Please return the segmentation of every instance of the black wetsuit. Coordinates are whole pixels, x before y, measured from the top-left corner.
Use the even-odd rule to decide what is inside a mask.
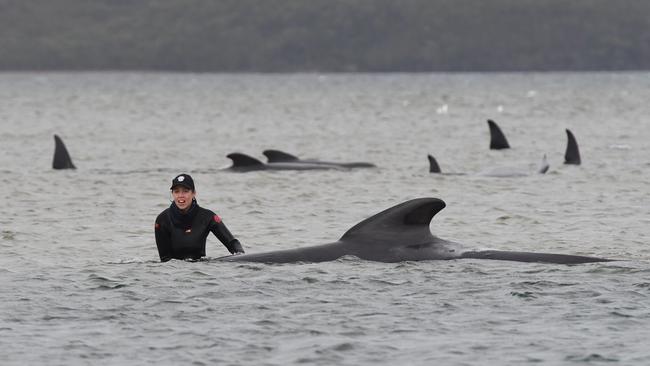
[[[231,254],[244,252],[240,243],[229,231],[219,216],[207,209],[200,207],[194,200],[189,210],[184,215],[174,203],[158,215],[155,224],[155,239],[162,263],[171,259],[198,259],[207,255],[205,250],[207,235],[211,232],[224,244]]]

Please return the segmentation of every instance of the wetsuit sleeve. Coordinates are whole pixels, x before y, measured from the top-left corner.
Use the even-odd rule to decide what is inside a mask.
[[[162,214],[156,218],[155,227],[155,238],[161,262],[165,262],[170,260],[173,258],[172,254],[171,235],[170,231],[166,226],[161,218]]]
[[[214,215],[211,221],[210,230],[226,247],[231,254],[240,253],[245,253],[241,244],[230,232],[226,226],[218,215]]]

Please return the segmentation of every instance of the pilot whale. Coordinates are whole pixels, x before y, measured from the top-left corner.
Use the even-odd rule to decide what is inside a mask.
[[[222,261],[275,263],[316,262],[332,261],[345,256],[355,256],[363,260],[392,263],[392,262],[434,260],[471,259],[486,259],[525,262],[537,262],[563,264],[574,264],[611,261],[608,259],[576,255],[490,250],[474,250],[466,248],[460,244],[435,237],[430,230],[430,223],[434,216],[445,207],[445,202],[436,198],[419,198],[404,202],[381,212],[357,224],[350,229],[336,242],[315,246],[253,254],[242,254],[216,258]]]
[[[269,149],[262,152],[267,158],[268,163],[301,163],[314,164],[331,165],[338,166],[344,168],[373,168],[377,165],[367,162],[337,162],[323,161],[315,159],[301,159],[294,155],[278,150]]]
[[[499,167],[488,169],[477,173],[475,175],[493,177],[518,177],[531,175],[531,173],[544,174],[549,170],[549,164],[545,154],[537,169],[533,172],[523,170],[506,166]],[[436,159],[430,154],[428,155],[429,165],[429,172],[433,173],[451,175],[465,175],[465,173],[442,173],[440,166]]]
[[[55,150],[53,159],[53,163],[52,165],[53,169],[76,169],[73,163],[65,145],[62,140],[59,136],[55,134],[54,136],[55,144]]]
[[[226,156],[232,160],[232,165],[225,170],[228,170],[238,172],[245,172],[265,170],[313,170],[342,169],[341,167],[334,165],[307,163],[287,163],[280,162],[268,163],[266,164],[255,158],[245,154],[239,153],[231,153]]]
[[[488,120],[487,122],[489,126],[490,134],[490,149],[494,149],[497,150],[502,149],[506,149],[511,148],[505,136],[497,124],[492,120]]]

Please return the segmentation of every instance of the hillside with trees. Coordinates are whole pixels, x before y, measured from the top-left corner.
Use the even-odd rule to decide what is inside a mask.
[[[650,70],[650,1],[640,0],[269,0],[0,0],[0,70],[160,70],[209,72],[370,72],[576,70]]]

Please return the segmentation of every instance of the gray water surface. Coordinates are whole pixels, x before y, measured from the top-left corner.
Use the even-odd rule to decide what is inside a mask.
[[[4,213],[0,218],[0,362],[4,365],[238,364],[261,365],[308,364],[324,365],[427,364],[465,365],[600,364],[644,365],[650,363],[647,340],[650,336],[650,120],[650,73],[244,75],[127,73],[0,73],[0,179],[4,192]],[[439,197],[448,204],[432,221],[433,234],[471,247],[602,256],[622,261],[571,266],[475,260],[377,263],[346,257],[331,263],[273,265],[175,261],[159,264],[153,234],[153,220],[169,203],[169,183],[180,171],[194,175],[200,204],[218,212],[249,253],[333,242],[354,224],[399,202],[418,197]],[[261,158],[261,151],[270,148],[285,150],[305,158],[374,162],[379,168],[350,171],[264,172],[237,174],[220,170],[231,164],[225,155],[236,150]],[[546,153],[551,167],[547,174],[513,178],[484,177],[479,172],[505,164],[533,171]],[[58,171],[51,169],[55,132],[64,139],[78,170]],[[489,151],[487,118],[498,122],[513,148],[506,151]],[[582,166],[563,166],[567,127],[573,131],[581,147]],[[467,175],[429,175],[428,153],[435,155],[443,170]],[[214,258],[228,253],[215,237],[209,237],[208,256]]]

